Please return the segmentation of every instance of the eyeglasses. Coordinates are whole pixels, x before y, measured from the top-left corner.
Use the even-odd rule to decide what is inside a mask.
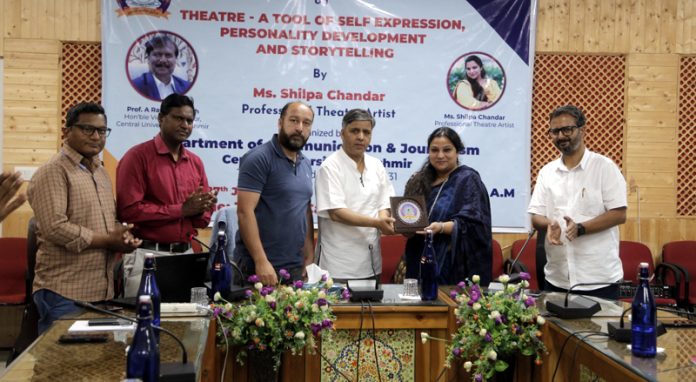
[[[547,133],[551,136],[558,136],[560,132],[561,133],[565,136],[567,136],[571,135],[573,130],[577,128],[580,128],[582,126],[578,126],[572,125],[570,126],[566,126],[555,128],[550,128]]]
[[[89,137],[93,135],[95,131],[97,132],[100,137],[108,137],[112,129],[108,128],[99,128],[89,125],[78,124],[74,124],[73,126],[79,128],[82,132],[84,134]]]

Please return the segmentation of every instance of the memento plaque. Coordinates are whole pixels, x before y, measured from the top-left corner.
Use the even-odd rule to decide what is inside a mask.
[[[392,217],[395,219],[394,226],[396,232],[401,233],[410,233],[422,230],[429,225],[428,224],[427,215],[424,198],[421,196],[417,196],[413,197],[391,197],[390,200]]]

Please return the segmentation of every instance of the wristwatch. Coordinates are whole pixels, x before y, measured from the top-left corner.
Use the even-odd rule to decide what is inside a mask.
[[[576,226],[577,233],[577,237],[583,236],[586,232],[586,230],[583,224],[579,223],[577,223]]]

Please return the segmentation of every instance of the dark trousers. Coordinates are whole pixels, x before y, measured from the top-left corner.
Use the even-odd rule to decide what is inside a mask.
[[[589,290],[577,290],[573,289],[570,294],[578,294],[588,296],[598,297],[611,300],[619,300],[620,290],[619,285],[610,285],[599,289]],[[545,287],[545,291],[558,292],[562,292],[566,294],[567,290],[562,288],[557,287],[547,281],[546,280]]]

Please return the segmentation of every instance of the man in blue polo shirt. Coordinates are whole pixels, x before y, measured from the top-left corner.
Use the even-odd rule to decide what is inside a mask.
[[[301,102],[290,102],[283,107],[278,122],[278,131],[269,142],[251,150],[242,157],[239,168],[237,213],[239,224],[234,255],[234,259],[246,276],[256,274],[264,285],[274,285],[278,283],[278,272],[282,267],[289,271],[293,279],[302,279],[304,265],[313,262],[313,226],[310,202],[313,190],[311,166],[308,159],[300,152],[309,137],[314,116],[312,108]]]

